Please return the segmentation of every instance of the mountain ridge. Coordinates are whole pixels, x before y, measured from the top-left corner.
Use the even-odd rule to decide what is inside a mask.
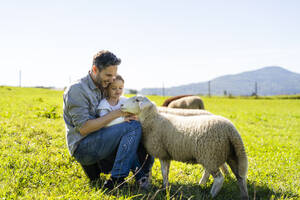
[[[217,77],[209,81],[187,84],[163,89],[161,88],[144,88],[139,92],[146,95],[163,95],[172,96],[186,94],[196,94],[209,95],[209,83],[210,81],[210,94],[213,95],[234,95],[247,96],[255,94],[257,91],[257,94],[263,96],[276,95],[300,94],[300,74],[287,70],[282,67],[278,66],[268,66],[256,70],[248,71],[243,72],[235,74],[229,74]]]

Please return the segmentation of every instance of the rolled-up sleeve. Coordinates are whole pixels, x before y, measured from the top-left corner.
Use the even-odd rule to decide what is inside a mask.
[[[81,87],[73,87],[68,91],[66,101],[69,116],[70,116],[72,123],[75,127],[75,128],[78,132],[79,130],[85,122],[92,118],[94,118],[90,115],[89,108],[89,101],[85,93]]]

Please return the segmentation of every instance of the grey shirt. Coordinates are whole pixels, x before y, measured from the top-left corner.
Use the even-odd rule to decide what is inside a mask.
[[[71,155],[73,155],[79,143],[85,136],[82,136],[79,132],[80,127],[87,121],[99,117],[97,114],[97,108],[103,96],[100,89],[95,85],[92,79],[89,74],[88,75],[68,87],[65,91],[63,97],[64,101],[63,110],[63,115],[66,126],[66,138],[69,151]]]

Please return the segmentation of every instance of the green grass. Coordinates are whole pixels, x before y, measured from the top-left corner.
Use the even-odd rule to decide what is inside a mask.
[[[156,159],[152,172],[153,177],[151,190],[147,192],[139,191],[133,180],[129,181],[130,188],[115,191],[111,193],[103,192],[101,184],[91,185],[77,162],[68,153],[65,141],[65,129],[62,114],[62,91],[43,89],[7,87],[1,86],[0,92],[0,199],[138,199],[210,199],[209,194],[213,179],[205,186],[199,186],[198,184],[204,169],[198,165],[189,165],[177,162],[172,162],[170,172],[170,190],[161,190],[162,180],[159,163]],[[300,199],[300,100],[284,98],[253,99],[237,98],[203,97],[206,109],[213,113],[229,118],[236,126],[242,136],[249,159],[248,184],[250,199]],[[225,179],[223,187],[220,193],[215,199],[239,199],[239,191],[235,179],[232,174]],[[159,106],[167,97],[153,96],[148,97]],[[107,177],[102,175],[102,181]]]

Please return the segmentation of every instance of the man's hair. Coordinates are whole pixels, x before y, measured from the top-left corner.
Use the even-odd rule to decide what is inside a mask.
[[[115,65],[119,65],[121,63],[121,59],[116,57],[114,54],[106,50],[101,50],[103,51],[100,51],[94,56],[93,61],[93,65],[95,65],[99,70],[100,71],[110,66]]]

